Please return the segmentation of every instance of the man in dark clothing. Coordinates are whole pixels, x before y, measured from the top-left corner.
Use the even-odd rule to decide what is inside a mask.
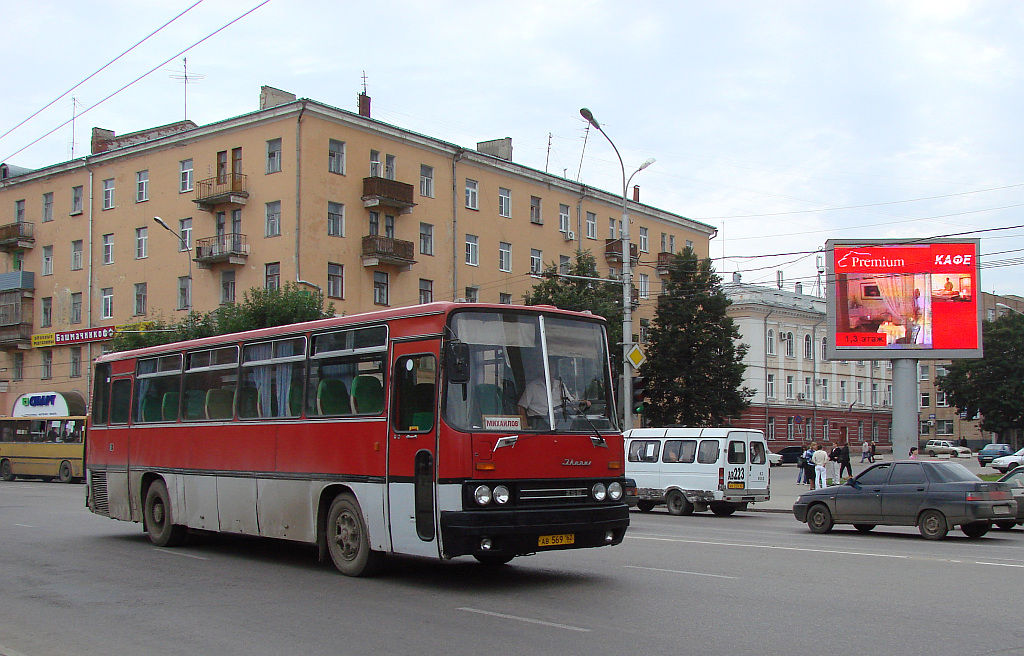
[[[844,444],[841,450],[839,459],[840,465],[840,472],[839,474],[840,480],[843,476],[844,471],[848,472],[849,476],[852,477],[852,471],[849,446],[848,444]]]
[[[830,466],[832,477],[834,484],[838,484],[839,479],[839,475],[841,452],[841,448],[837,443],[833,443],[833,447],[829,455]]]

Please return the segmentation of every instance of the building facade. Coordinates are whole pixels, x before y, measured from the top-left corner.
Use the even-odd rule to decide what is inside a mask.
[[[19,394],[41,391],[76,392],[89,399],[91,364],[119,327],[157,319],[177,322],[191,310],[204,311],[241,300],[245,289],[296,283],[300,288],[319,289],[339,314],[446,299],[518,304],[547,264],[568,264],[578,248],[596,255],[601,273],[616,277],[622,266],[621,196],[514,163],[510,138],[480,143],[474,151],[371,119],[369,97],[361,96],[357,114],[264,86],[258,111],[201,127],[189,121],[120,136],[94,127],[90,156],[32,171],[7,164],[0,165],[0,343],[5,374],[0,374],[0,415]],[[631,249],[638,305],[637,330],[650,318],[660,285],[657,264],[688,245],[705,258],[715,228],[644,204],[629,201]]]

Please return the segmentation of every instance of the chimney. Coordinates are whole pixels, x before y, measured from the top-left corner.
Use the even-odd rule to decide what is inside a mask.
[[[477,143],[477,151],[506,161],[512,161],[512,140],[510,136],[505,138],[492,140]]]
[[[633,188],[633,201],[636,202],[640,202],[640,186],[638,185],[634,185]]]
[[[370,108],[371,104],[371,98],[363,91],[358,96],[358,114],[369,119],[371,116]]]
[[[742,277],[740,272],[736,271],[737,272],[734,272],[732,277],[733,283],[737,284],[741,283],[741,277]]]
[[[795,283],[794,288],[796,294],[803,294],[803,290],[802,283],[799,282]]]
[[[116,136],[115,131],[96,127],[93,126],[91,140],[91,154],[96,154],[104,152],[109,149],[109,141]]]

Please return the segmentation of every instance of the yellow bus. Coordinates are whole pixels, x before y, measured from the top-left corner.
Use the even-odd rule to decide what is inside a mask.
[[[0,477],[5,481],[14,481],[18,476],[41,478],[45,480],[57,479],[66,483],[77,481],[83,477],[84,435],[86,416],[69,416],[64,417],[30,418],[0,418]]]

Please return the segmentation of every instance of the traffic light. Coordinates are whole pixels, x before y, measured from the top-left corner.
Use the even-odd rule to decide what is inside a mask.
[[[646,386],[647,382],[644,376],[637,376],[632,379],[632,413],[639,414],[643,412],[645,398],[647,391]]]

